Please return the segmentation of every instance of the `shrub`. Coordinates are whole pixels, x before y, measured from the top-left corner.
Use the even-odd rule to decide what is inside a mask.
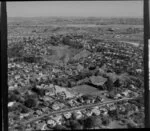
[[[83,129],[83,126],[76,120],[71,120],[70,123],[71,129]]]
[[[62,41],[64,45],[70,45],[70,38],[68,37],[64,37]]]
[[[108,116],[103,116],[102,119],[102,124],[106,126],[110,123],[110,118],[109,120]]]
[[[89,118],[85,119],[84,126],[86,128],[91,128],[95,127],[100,126],[102,122],[100,118],[95,116],[90,116],[92,117],[87,117]]]
[[[31,90],[41,96],[44,96],[45,94],[45,90],[43,89],[39,89],[35,87],[31,89]]]
[[[84,125],[84,118],[82,118],[77,121],[82,125]]]
[[[24,101],[26,102],[24,103],[26,107],[27,106],[28,108],[32,108],[37,106],[37,101],[35,99],[31,98],[28,99]]]
[[[22,57],[23,53],[22,52],[24,48],[23,43],[19,42],[20,43],[10,43],[13,44],[11,47],[8,47],[8,51],[7,52],[9,58],[16,57]]]
[[[22,107],[21,109],[21,113],[28,113],[30,111],[26,108]]]
[[[121,83],[119,79],[117,79],[114,83],[115,88],[116,87],[120,87],[121,85]]]
[[[19,91],[15,89],[16,90],[11,91],[16,95],[19,95],[21,93]]]
[[[42,58],[41,57],[29,56],[24,56],[23,59],[24,62],[33,63],[38,63],[42,61]]]
[[[105,85],[106,85],[106,87],[108,91],[112,91],[114,86],[113,82],[109,77],[108,79]]]
[[[113,110],[108,112],[110,117],[112,117],[112,119],[117,119],[117,114],[118,116],[117,110]]]
[[[64,126],[60,125],[57,124],[54,128],[54,130],[67,130],[68,128]]]
[[[22,125],[18,125],[20,126],[15,127],[16,130],[21,131],[25,130],[23,126]]]
[[[12,90],[12,92],[9,92],[8,95],[8,102],[13,101],[19,101],[20,99],[20,98],[19,94],[15,94]]]

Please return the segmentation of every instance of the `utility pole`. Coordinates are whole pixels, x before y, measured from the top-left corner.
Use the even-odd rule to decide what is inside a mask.
[[[0,33],[1,39],[1,91],[2,93],[1,92],[2,100],[1,98],[2,107],[1,105],[2,109],[2,131],[8,130],[8,110],[7,106],[8,98],[8,94],[7,77],[7,64],[8,66],[7,61],[7,17],[6,6],[6,2],[2,2],[0,3],[1,5],[1,17],[0,21],[1,29]]]
[[[145,94],[144,92],[145,98],[145,103],[144,101],[145,105],[145,126],[146,128],[150,128],[150,101],[149,94],[150,96],[149,83],[149,68],[148,63],[149,57],[148,59],[149,55],[148,57],[149,52],[148,47],[149,31],[149,0],[144,0],[144,13],[143,11],[144,15],[144,84]]]

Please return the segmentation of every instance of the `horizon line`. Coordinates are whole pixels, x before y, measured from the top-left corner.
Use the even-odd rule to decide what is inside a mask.
[[[139,16],[140,17],[136,16],[137,17],[131,16],[133,17],[129,16],[7,16],[7,18],[39,18],[44,17],[42,18],[47,18],[51,17],[56,18],[60,17],[61,19],[61,17],[66,18],[70,17],[83,18],[134,18],[132,19],[137,18],[142,18],[143,20],[143,17]]]

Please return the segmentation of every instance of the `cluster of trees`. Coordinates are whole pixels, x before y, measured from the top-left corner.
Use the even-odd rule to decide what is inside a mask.
[[[8,58],[17,57],[22,57],[23,54],[22,54],[24,47],[23,43],[21,42],[17,43],[12,43],[12,46],[8,47],[7,53],[8,57]]]
[[[107,126],[110,122],[109,118],[107,117],[101,117],[103,118],[96,116],[90,116],[92,117],[88,117],[84,119],[76,120],[74,119],[66,121],[66,122],[65,126],[56,125],[55,129],[70,129],[75,130],[88,129],[92,129],[96,127],[101,127],[99,126],[103,125]]]
[[[65,45],[67,45],[77,49],[83,48],[83,44],[77,41],[78,40],[73,40],[69,37],[67,36],[63,38],[62,43]]]

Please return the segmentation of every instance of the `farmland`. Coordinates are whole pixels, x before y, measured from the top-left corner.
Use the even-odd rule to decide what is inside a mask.
[[[21,17],[19,18],[8,18],[8,90],[9,128],[15,130],[27,129],[34,130],[77,129],[92,129],[115,128],[139,128],[144,127],[144,82],[143,59],[143,23],[142,19],[134,18],[111,18],[81,17],[57,17],[25,18]]]

